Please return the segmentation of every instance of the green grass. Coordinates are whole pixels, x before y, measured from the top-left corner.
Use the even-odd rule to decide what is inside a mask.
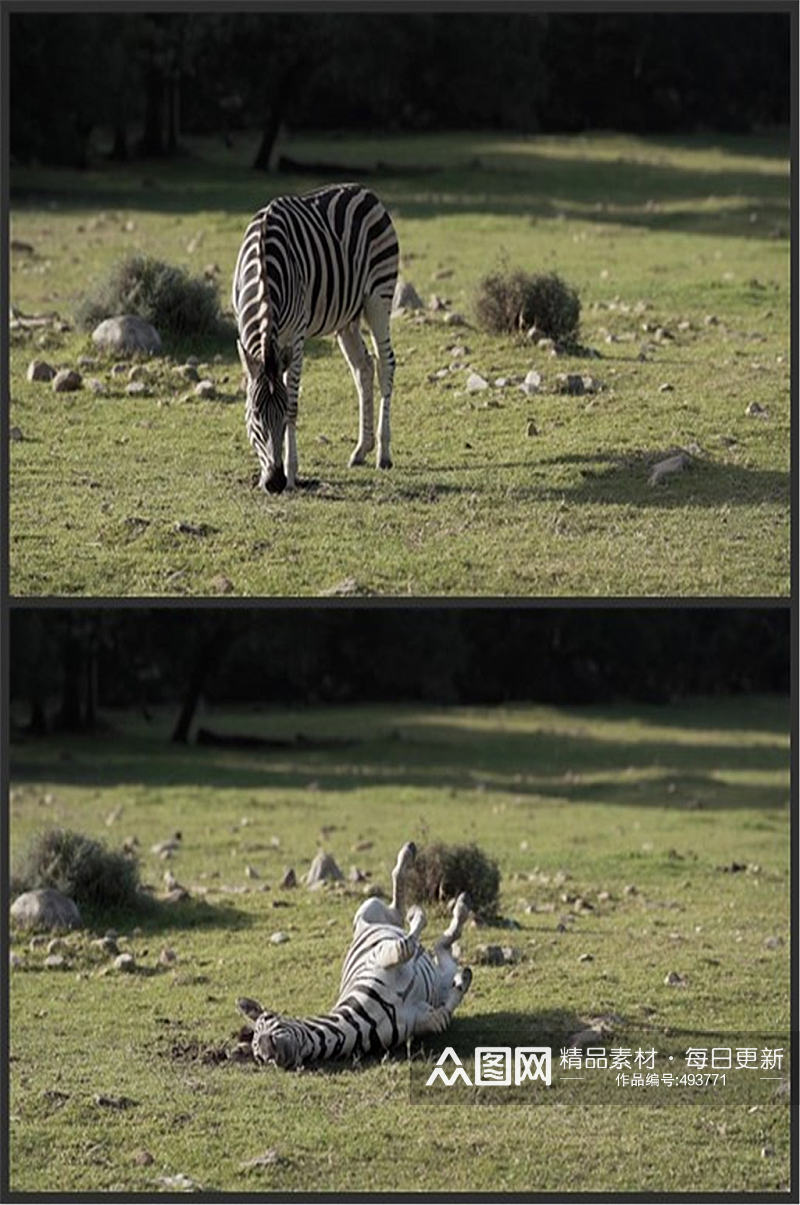
[[[348,884],[321,892],[277,888],[284,865],[304,871],[321,844],[346,868],[354,862],[385,886],[402,841],[475,842],[500,863],[502,909],[521,929],[467,929],[461,945],[469,963],[479,942],[513,943],[524,956],[514,967],[476,967],[473,984],[446,1037],[428,1047],[434,1053],[451,1042],[468,1063],[474,1045],[564,1043],[586,1017],[615,1014],[612,1044],[764,1045],[789,1027],[788,710],[779,698],[748,698],[657,707],[439,709],[407,707],[226,711],[212,717],[219,730],[327,738],[328,748],[251,753],[168,745],[166,713],[150,723],[120,715],[104,739],[28,741],[12,747],[11,854],[37,829],[57,823],[117,843],[135,833],[142,844],[144,881],[159,884],[166,864],[149,853],[151,844],[179,828],[184,848],[169,866],[195,896],[188,905],[143,920],[109,915],[138,961],[138,974],[104,976],[83,935],[68,937],[68,971],[43,971],[44,950],[12,937],[24,965],[11,976],[11,1187],[18,1191],[154,1191],[159,1177],[181,1173],[211,1191],[371,1191],[785,1190],[789,1175],[789,1107],[768,1093],[754,1110],[722,1097],[669,1107],[569,1104],[433,1107],[410,1095],[405,1057],[332,1073],[291,1074],[232,1063],[209,1066],[191,1052],[228,1043],[238,1025],[232,1001],[243,993],[288,1013],[322,1009],[332,1003],[359,893]],[[241,1166],[271,1147],[280,1160],[257,1172]],[[93,1103],[99,1093],[137,1102],[123,1111]],[[563,892],[595,904],[558,927],[573,911]],[[164,944],[179,955],[173,969],[157,965]],[[689,977],[684,989],[664,986],[672,969]],[[277,928],[290,934],[285,946],[267,940]],[[444,922],[430,907],[428,936]],[[154,1157],[147,1167],[133,1161],[143,1147]],[[737,874],[722,870],[734,862],[749,866]]]
[[[305,367],[298,436],[302,489],[293,497],[270,498],[252,488],[257,464],[245,437],[239,364],[232,343],[188,343],[153,365],[150,396],[130,398],[106,362],[86,371],[106,384],[107,394],[57,394],[24,378],[34,355],[68,365],[92,347],[76,332],[12,336],[10,421],[23,435],[11,445],[10,586],[15,595],[203,595],[224,587],[240,595],[316,595],[353,578],[355,591],[385,595],[786,595],[789,588],[789,173],[786,138],[651,139],[617,136],[512,138],[466,135],[387,139],[296,140],[287,148],[294,157],[368,166],[378,160],[430,170],[369,178],[396,218],[404,273],[426,300],[436,292],[473,323],[473,295],[480,279],[500,266],[560,274],[582,297],[582,341],[602,358],[552,357],[513,339],[444,325],[439,311],[395,320],[393,334],[398,360],[393,417],[393,471],[346,469],[358,422],[351,376],[331,339],[310,346]],[[233,150],[203,142],[176,163],[98,167],[85,173],[19,168],[12,173],[11,237],[32,244],[35,253],[11,255],[11,302],[25,313],[57,312],[70,320],[78,296],[121,255],[141,251],[198,273],[215,263],[224,306],[241,234],[251,214],[274,194],[316,186],[313,177],[258,176],[247,168],[253,142],[243,137]],[[450,347],[467,344],[469,366],[491,380],[536,369],[544,375],[544,393],[527,398],[516,385],[468,396],[465,367],[431,381],[453,358]],[[172,365],[192,353],[207,362],[219,398],[201,402],[179,381]],[[653,460],[693,443],[699,450],[690,469],[652,488],[647,481]],[[558,372],[589,372],[605,387],[590,397],[560,397],[553,385]],[[753,400],[769,409],[768,419],[744,415]],[[203,528],[203,536],[176,531],[180,522]],[[676,338],[655,341],[658,326]]]

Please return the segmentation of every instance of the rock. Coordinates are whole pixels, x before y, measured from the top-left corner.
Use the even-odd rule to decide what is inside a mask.
[[[648,479],[649,486],[655,486],[665,477],[682,471],[691,464],[691,456],[684,451],[654,464]]]
[[[432,294],[429,300],[428,309],[435,312],[447,310],[447,302],[436,294]]]
[[[270,935],[270,942],[273,944],[284,944],[290,940],[288,934],[282,931],[278,931]]]
[[[15,426],[9,430],[9,440],[12,442],[18,442],[24,439],[22,431],[19,427]]]
[[[540,373],[534,370],[530,370],[526,375],[520,387],[523,392],[527,395],[531,395],[539,392],[542,384],[542,378]]]
[[[145,382],[141,380],[133,380],[126,387],[126,394],[133,396],[145,396],[149,395],[150,390]]]
[[[174,853],[180,849],[181,837],[180,833],[176,832],[173,836],[163,841],[157,843],[151,846],[151,852],[158,855],[161,855],[166,852]]]
[[[505,959],[502,947],[498,945],[480,945],[476,948],[475,957],[476,962],[481,965],[504,965]]]
[[[674,386],[668,382],[663,382],[659,387],[659,392],[670,392],[674,391]]]
[[[82,922],[79,910],[73,901],[54,888],[43,888],[24,893],[15,900],[10,909],[10,917],[18,927],[29,928],[67,929],[81,926]]]
[[[349,882],[356,883],[362,883],[367,881],[367,875],[362,870],[355,866],[351,866],[348,872],[347,879]]]
[[[87,382],[87,386],[91,392],[97,395],[102,395],[107,392],[105,385],[99,378],[90,378]]]
[[[757,401],[753,401],[746,406],[745,415],[748,417],[769,418],[769,409]]]
[[[52,387],[54,391],[59,392],[76,391],[82,387],[82,377],[78,371],[71,369],[62,369],[56,373],[52,380]]]
[[[400,278],[398,278],[395,289],[392,305],[392,311],[395,312],[402,309],[408,309],[415,310],[424,308],[423,303],[416,290],[411,283]]]
[[[256,868],[249,864],[245,865],[245,876],[249,879],[260,879],[260,875]]]
[[[106,936],[96,939],[91,942],[91,947],[97,950],[101,953],[108,956],[116,956],[119,952],[116,939],[106,935]]]
[[[556,393],[579,396],[586,392],[583,375],[577,374],[571,374],[561,373],[556,376],[555,383]]]
[[[450,312],[446,314],[444,321],[447,326],[466,326],[467,324],[465,319],[459,312]]]
[[[321,850],[313,860],[310,868],[305,877],[306,885],[311,886],[326,881],[342,881],[344,877],[333,856]]]
[[[177,962],[177,953],[170,947],[164,947],[160,952],[158,960],[159,964],[165,966],[172,965]]]
[[[293,868],[289,866],[285,871],[279,885],[283,889],[289,889],[297,887],[297,880],[295,872]]]
[[[133,973],[136,968],[135,960],[133,955],[129,953],[120,953],[114,960],[113,965],[114,969],[124,973]]]
[[[683,987],[687,986],[688,982],[688,977],[672,970],[667,975],[664,980],[664,984],[668,986]]]
[[[196,385],[194,391],[195,395],[203,399],[212,399],[216,397],[216,388],[214,382],[208,379],[202,379]]]
[[[182,902],[190,898],[190,894],[188,890],[182,886],[178,885],[167,893],[163,898],[164,903],[170,905],[174,905]]]
[[[9,970],[17,970],[21,969],[23,965],[23,961],[19,954],[13,951],[9,951]]]
[[[200,378],[196,365],[187,362],[180,366],[176,369],[182,378],[190,382],[198,382]]]
[[[115,353],[145,352],[151,354],[158,353],[161,349],[161,339],[155,328],[149,323],[135,315],[123,315],[106,319],[97,326],[91,335],[93,343],[104,350]]]
[[[45,968],[57,970],[66,968],[66,958],[61,954],[50,954],[45,958],[44,963]]]
[[[638,895],[638,888],[633,884],[627,884],[624,888],[624,894],[628,896]]]
[[[150,1166],[154,1161],[154,1156],[147,1150],[143,1148],[134,1152],[132,1159],[133,1163],[138,1166]]]
[[[286,1162],[285,1158],[274,1148],[270,1148],[261,1155],[246,1161],[240,1165],[240,1170],[245,1171],[254,1169],[258,1169]]]
[[[223,575],[219,575],[212,580],[210,584],[213,592],[217,594],[228,594],[234,592],[234,586],[230,579]]]
[[[34,360],[29,363],[26,375],[28,381],[50,381],[56,376],[56,370],[50,365],[44,361],[40,360]]]
[[[766,938],[763,944],[766,949],[776,949],[781,947],[784,943],[783,938],[779,936],[772,936]]]
[[[123,362],[118,362],[113,365],[111,370],[112,375],[121,375],[127,372],[128,367],[127,363]]]
[[[589,953],[583,953],[578,957],[578,961],[582,963],[592,962],[594,960],[594,956]]]
[[[485,390],[489,387],[487,381],[477,373],[470,371],[466,384],[466,389],[468,393],[473,393]]]

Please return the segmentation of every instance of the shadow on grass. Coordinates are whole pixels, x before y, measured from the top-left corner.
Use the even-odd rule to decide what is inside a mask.
[[[754,711],[753,728],[763,734],[758,742],[746,739],[747,718],[739,718],[739,732],[732,724],[728,736],[703,738],[701,711],[694,716],[684,711],[684,722],[693,737],[670,740],[661,735],[628,740],[613,734],[604,739],[580,730],[587,717],[577,718],[575,734],[533,728],[529,731],[487,731],[462,719],[458,724],[407,718],[396,728],[369,737],[362,732],[357,750],[222,750],[213,748],[161,746],[149,741],[83,740],[68,752],[56,741],[28,742],[21,758],[12,744],[12,778],[16,785],[39,781],[110,788],[130,783],[156,787],[187,786],[200,789],[305,790],[312,779],[320,792],[342,793],[386,788],[458,791],[501,790],[537,806],[543,801],[666,807],[709,811],[742,807],[784,809],[788,803],[788,715],[785,728],[759,723]],[[753,782],[753,774],[769,774],[778,780]],[[306,802],[308,810],[328,806],[323,798],[319,805]],[[254,805],[264,811],[278,805],[266,802]],[[655,707],[647,716],[658,724]]]
[[[410,181],[400,165],[395,175],[384,167],[378,187],[385,201],[405,218],[420,219],[470,213],[520,216],[529,219],[552,219],[564,215],[581,221],[637,227],[650,230],[761,238],[778,231],[788,236],[789,206],[788,139],[726,141],[727,152],[771,158],[778,164],[787,163],[786,172],[767,172],[742,166],[715,170],[655,162],[649,157],[667,144],[642,140],[641,155],[634,148],[615,157],[593,155],[590,140],[583,156],[541,154],[525,144],[495,148],[476,134],[473,146],[462,140],[448,165],[434,162]],[[278,172],[265,177],[232,159],[228,165],[191,156],[170,163],[142,164],[123,170],[105,162],[88,173],[16,168],[11,177],[11,201],[13,206],[50,204],[55,198],[71,209],[128,209],[178,214],[213,209],[247,218],[276,195],[309,191],[331,179]],[[373,160],[354,153],[350,175],[357,180],[360,168],[373,166]],[[683,141],[684,149],[703,149],[703,139]]]
[[[139,927],[143,936],[155,935],[167,930],[215,929],[233,932],[250,926],[253,922],[252,916],[227,903],[213,904],[205,900],[189,899],[176,904],[167,904],[142,893],[142,901],[139,906],[122,909],[104,909],[81,907],[85,928],[105,933],[110,927],[120,932],[130,932],[132,928]]]

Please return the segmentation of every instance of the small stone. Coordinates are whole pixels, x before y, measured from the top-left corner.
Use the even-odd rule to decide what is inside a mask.
[[[66,392],[79,390],[82,386],[82,377],[76,370],[70,369],[63,369],[56,373],[52,380],[52,387],[55,392]]]
[[[129,953],[120,953],[114,960],[113,965],[114,969],[124,973],[131,973],[135,971],[136,967],[134,956]]]
[[[466,320],[459,312],[450,312],[446,314],[444,321],[447,326],[466,326]]]
[[[50,365],[44,361],[40,360],[34,360],[29,363],[26,376],[28,381],[51,381],[56,375],[56,370]]]
[[[475,956],[477,963],[481,965],[504,965],[505,959],[503,948],[498,945],[481,945],[476,948]]]
[[[216,388],[214,382],[208,379],[202,379],[196,385],[194,391],[195,395],[203,399],[212,399],[216,397]]]
[[[91,947],[108,956],[116,956],[119,952],[116,939],[106,935],[106,936],[96,939],[91,942]]]
[[[355,866],[351,866],[348,872],[347,879],[349,882],[356,883],[362,883],[366,881],[368,876],[360,869]]]
[[[570,374],[560,373],[555,377],[556,393],[572,395],[583,395],[586,391],[583,375],[577,374]]]
[[[297,887],[297,880],[294,868],[290,867],[285,870],[279,885],[283,889],[291,889]]]
[[[134,1152],[132,1159],[133,1163],[138,1166],[150,1166],[154,1161],[154,1156],[147,1150],[143,1148]]]
[[[396,283],[392,306],[393,312],[402,309],[407,309],[416,310],[424,308],[422,300],[414,287],[411,283],[399,278]]]
[[[256,868],[249,864],[245,865],[245,876],[249,879],[260,879],[260,875]]]
[[[87,382],[87,386],[91,392],[97,395],[102,395],[107,392],[105,384],[99,379],[92,377]]]
[[[719,320],[716,315],[710,314],[704,317],[704,325],[709,326],[714,326],[718,325]]]
[[[688,978],[686,976],[674,971],[670,971],[664,979],[664,984],[668,986],[681,987],[685,987],[688,983]]]
[[[178,884],[163,897],[163,903],[170,905],[174,905],[182,902],[190,898],[190,892],[186,889]]]
[[[746,408],[745,413],[746,417],[769,418],[769,409],[757,401],[753,401]]]
[[[599,902],[608,902],[611,898],[610,894],[607,890],[603,890],[598,893],[597,898]]]
[[[763,1159],[770,1158],[774,1155],[775,1152],[773,1147],[768,1144],[761,1147],[761,1156]]]
[[[73,901],[52,887],[25,892],[15,900],[10,909],[10,915],[15,924],[24,928],[68,929],[80,926],[82,922],[79,910]]]
[[[321,850],[315,857],[305,878],[306,885],[311,886],[326,881],[341,881],[344,877],[333,856]]]
[[[288,934],[282,931],[278,931],[270,935],[270,942],[277,945],[290,941]]]
[[[177,955],[173,948],[164,946],[161,950],[158,959],[159,965],[172,965],[177,962]]]
[[[23,960],[20,955],[13,951],[9,951],[9,970],[19,970],[23,965]]]
[[[179,366],[177,370],[180,376],[184,379],[190,382],[198,382],[200,378],[196,365],[188,362]]]
[[[578,961],[582,963],[592,962],[594,960],[594,956],[589,953],[583,953],[578,957]]]
[[[466,389],[468,393],[473,393],[485,390],[489,387],[487,382],[482,376],[472,371],[467,378]]]
[[[20,428],[14,425],[9,431],[9,440],[12,442],[18,442],[23,440],[23,434]]]
[[[779,936],[771,936],[766,938],[763,944],[766,949],[776,949],[781,947],[784,943],[783,938]]]
[[[111,371],[113,375],[121,375],[126,373],[128,369],[127,363],[123,362],[118,362],[113,365]]]
[[[526,375],[520,387],[523,392],[527,395],[531,395],[539,392],[542,385],[542,377],[540,373],[534,370],[530,370]]]
[[[211,588],[214,593],[221,594],[228,594],[234,592],[234,586],[230,579],[223,575],[219,575],[211,581]]]
[[[670,383],[666,382],[659,385],[659,392],[671,392],[674,390],[674,386]]]
[[[147,396],[150,392],[146,383],[141,380],[134,380],[127,385],[126,390],[126,394],[134,396]]]
[[[624,894],[628,896],[638,895],[638,888],[633,884],[627,884],[624,888]]]
[[[60,954],[49,954],[44,961],[44,966],[48,969],[63,969],[66,964],[66,960],[64,956]]]

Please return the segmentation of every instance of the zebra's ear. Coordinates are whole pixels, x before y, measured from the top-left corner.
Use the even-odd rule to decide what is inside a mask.
[[[258,1002],[250,998],[238,998],[236,1004],[238,1009],[253,1025],[257,1020],[265,1011]]]
[[[237,349],[242,366],[248,378],[253,379],[259,374],[260,365],[257,359],[249,354],[242,344],[240,340],[237,340]]]

